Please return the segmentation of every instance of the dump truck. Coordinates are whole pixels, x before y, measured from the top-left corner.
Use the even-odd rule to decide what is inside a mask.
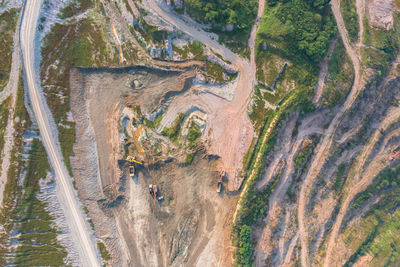
[[[130,165],[129,168],[129,173],[130,177],[134,177],[135,175],[135,170],[134,165]]]
[[[225,170],[221,169],[218,173],[218,178],[217,189],[217,193],[220,193],[222,189],[223,183],[223,178],[224,178],[226,174]]]

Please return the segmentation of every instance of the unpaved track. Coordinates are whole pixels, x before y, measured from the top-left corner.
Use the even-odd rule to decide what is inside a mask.
[[[247,114],[247,108],[251,99],[251,95],[255,82],[255,74],[256,68],[255,61],[254,42],[260,19],[263,13],[265,0],[259,1],[259,7],[256,22],[252,29],[249,44],[251,50],[250,63],[245,59],[240,57],[227,48],[210,37],[210,35],[195,25],[185,21],[161,4],[160,5],[154,0],[143,1],[143,5],[156,16],[177,28],[193,38],[198,40],[211,48],[238,67],[239,73],[237,81],[236,91],[232,102],[224,103],[213,109],[208,113],[207,127],[209,131],[210,137],[209,153],[219,155],[222,159],[224,167],[227,172],[229,177],[228,190],[237,190],[241,183],[239,176],[241,168],[243,156],[250,145],[254,133],[252,125]],[[203,105],[198,107],[207,110],[207,105]],[[199,100],[199,104],[208,102],[204,101]]]
[[[360,155],[354,170],[354,176],[351,181],[351,184],[347,185],[348,191],[339,212],[337,216],[331,232],[327,246],[326,254],[324,264],[325,267],[330,267],[330,260],[332,256],[333,249],[335,245],[337,236],[339,232],[344,217],[353,198],[367,187],[381,170],[389,164],[386,154],[376,156],[363,173],[362,171],[365,166],[366,161],[371,153],[373,148],[380,138],[382,134],[381,131],[385,131],[390,125],[399,120],[400,114],[400,108],[396,108],[391,110],[386,118],[381,123],[375,132],[367,146],[363,150]]]
[[[363,86],[363,84],[360,72],[360,64],[359,55],[350,44],[348,38],[347,31],[344,25],[344,22],[340,12],[340,8],[337,0],[332,0],[331,3],[332,10],[335,17],[340,34],[347,53],[349,56],[353,64],[355,75],[353,86],[351,91],[343,105],[337,113],[324,134],[323,140],[318,146],[316,150],[317,152],[313,160],[304,182],[301,187],[298,210],[298,215],[299,229],[301,244],[301,260],[302,266],[310,266],[308,246],[308,232],[306,228],[305,210],[309,195],[313,182],[319,173],[329,153],[329,150],[333,141],[333,137],[338,125],[340,122],[343,114],[351,107]]]
[[[39,87],[39,79],[36,75],[36,71],[34,67],[35,52],[35,39],[38,19],[42,1],[36,1],[26,1],[24,6],[22,23],[20,31],[21,45],[25,74],[34,113],[38,124],[42,139],[55,174],[57,186],[57,195],[59,199],[64,213],[67,219],[71,234],[80,257],[79,262],[84,266],[100,266],[100,262],[96,251],[94,239],[89,233],[89,225],[84,221],[83,213],[74,190],[66,168],[62,160],[61,151],[57,145],[58,143],[57,137],[51,131],[50,122],[52,114],[46,113],[45,108],[46,104]]]

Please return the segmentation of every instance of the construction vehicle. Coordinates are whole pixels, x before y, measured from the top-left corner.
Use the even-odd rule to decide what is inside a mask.
[[[127,156],[126,161],[127,161],[131,163],[135,163],[141,165],[143,165],[143,162],[140,161],[135,159],[133,156]]]
[[[218,182],[217,187],[217,193],[220,193],[222,188],[222,181],[221,178]]]
[[[224,169],[221,169],[218,173],[218,178],[217,189],[217,193],[220,193],[222,189],[223,183],[223,179],[226,175],[226,171],[225,173]]]
[[[135,175],[135,170],[134,165],[130,165],[129,168],[129,173],[130,177],[134,177]]]
[[[391,155],[389,155],[389,161],[391,161],[398,157],[400,154],[400,147],[397,148],[393,151]]]
[[[149,190],[150,196],[151,194],[155,201],[156,200],[161,201],[165,198],[163,196],[159,196],[160,192],[159,193],[158,186],[155,184],[150,184],[149,186]]]
[[[135,168],[134,164],[144,165],[143,164],[143,162],[137,160],[132,156],[127,156],[126,161],[130,162],[129,169],[129,173],[130,177],[134,177],[135,175]]]

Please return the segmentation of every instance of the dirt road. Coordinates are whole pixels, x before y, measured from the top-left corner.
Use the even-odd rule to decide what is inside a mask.
[[[306,228],[305,209],[313,182],[321,170],[333,141],[333,136],[337,127],[341,120],[343,114],[351,107],[363,86],[362,80],[360,72],[361,71],[359,55],[355,49],[350,45],[347,33],[342,16],[340,12],[340,7],[337,0],[332,0],[331,2],[332,10],[336,20],[339,31],[341,37],[347,53],[351,60],[354,68],[355,78],[351,91],[343,105],[337,113],[324,134],[323,140],[318,146],[310,168],[304,181],[301,187],[298,210],[298,215],[299,229],[301,244],[301,258],[302,266],[310,266],[308,247],[308,232]]]
[[[46,105],[45,100],[39,88],[39,78],[35,69],[35,39],[38,19],[42,1],[26,1],[23,12],[23,17],[20,31],[21,45],[24,66],[27,84],[28,84],[29,94],[33,109],[39,128],[42,140],[54,171],[57,185],[57,193],[68,224],[77,250],[80,256],[80,261],[83,266],[100,266],[99,258],[96,251],[94,238],[89,232],[89,226],[85,221],[83,215],[83,211],[80,206],[79,201],[76,195],[66,168],[63,162],[57,138],[51,130],[50,124],[51,118],[50,112],[46,112]]]
[[[356,165],[354,169],[354,176],[351,182],[347,187],[348,191],[334,223],[327,245],[326,254],[324,264],[325,267],[330,267],[330,260],[332,256],[332,251],[335,245],[337,236],[349,206],[354,197],[359,193],[366,189],[367,187],[381,170],[389,164],[386,154],[375,157],[366,169],[371,169],[368,171],[362,172],[367,159],[371,153],[374,146],[381,136],[381,132],[386,130],[393,122],[398,121],[400,114],[400,108],[394,108],[381,123],[375,132],[367,146],[364,148],[359,157]]]

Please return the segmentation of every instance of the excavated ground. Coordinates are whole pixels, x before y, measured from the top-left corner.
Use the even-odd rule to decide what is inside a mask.
[[[133,179],[129,178],[127,165],[123,160],[120,136],[120,119],[122,108],[140,105],[142,113],[149,113],[167,98],[190,88],[195,73],[193,68],[183,68],[179,70],[163,70],[144,67],[131,67],[122,69],[73,69],[71,73],[71,105],[77,131],[77,140],[74,146],[75,156],[72,160],[73,170],[80,196],[89,210],[90,216],[93,220],[97,236],[105,238],[108,245],[112,248],[113,264],[118,265],[145,266],[179,266],[183,264],[188,266],[201,265],[230,265],[230,240],[227,231],[236,197],[216,193],[217,167],[220,161],[197,155],[191,165],[183,165],[174,160],[154,166],[142,167],[137,168],[137,174]],[[148,191],[149,183],[158,185],[164,198],[162,202],[154,201]]]

